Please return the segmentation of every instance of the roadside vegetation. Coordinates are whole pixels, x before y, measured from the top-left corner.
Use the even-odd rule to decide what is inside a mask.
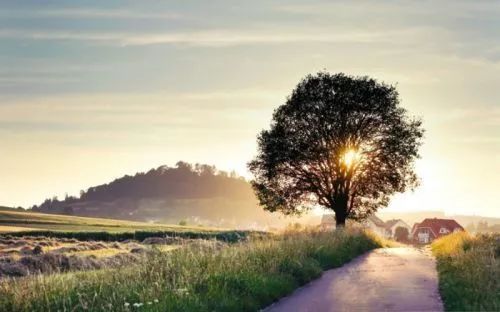
[[[43,275],[0,281],[0,310],[11,311],[74,311],[89,310],[132,311],[136,310],[153,311],[255,311],[268,305],[291,292],[296,288],[320,276],[323,270],[339,266],[366,251],[384,245],[383,241],[362,231],[346,230],[333,233],[329,232],[304,231],[298,232],[289,231],[283,234],[264,237],[258,236],[250,240],[229,245],[212,240],[167,252],[155,251],[127,267]]]
[[[482,234],[474,236],[465,232],[459,232],[444,237],[432,243],[432,250],[436,257],[439,276],[439,288],[446,310],[451,311],[500,311],[500,234]]]

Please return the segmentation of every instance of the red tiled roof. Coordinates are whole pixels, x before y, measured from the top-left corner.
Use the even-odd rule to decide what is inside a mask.
[[[446,228],[450,233],[458,229],[459,230],[464,231],[464,228],[453,219],[443,219],[431,218],[427,218],[420,223],[416,223],[412,232],[416,231],[420,228],[430,228],[434,235],[434,236],[438,237],[444,235],[440,233],[440,228]]]

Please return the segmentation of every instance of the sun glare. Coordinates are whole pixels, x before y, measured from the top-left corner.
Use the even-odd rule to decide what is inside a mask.
[[[359,152],[355,150],[351,149],[349,149],[343,156],[342,161],[347,167],[351,167],[353,165],[357,162],[358,162],[361,156]]]

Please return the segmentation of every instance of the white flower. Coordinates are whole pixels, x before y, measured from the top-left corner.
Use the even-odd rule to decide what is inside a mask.
[[[181,295],[184,294],[188,294],[188,290],[185,288],[178,288],[180,289],[175,289],[174,292]]]
[[[140,307],[144,304],[142,303],[134,303],[133,306],[138,308],[139,307]]]
[[[158,299],[154,299],[154,302],[157,303],[160,301]]]
[[[124,305],[126,307],[128,307],[130,304],[127,302],[125,302]]]
[[[152,302],[150,301],[147,302],[148,305],[152,305]]]

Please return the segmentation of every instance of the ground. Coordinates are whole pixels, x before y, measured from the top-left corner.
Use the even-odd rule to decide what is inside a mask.
[[[306,311],[442,311],[443,307],[438,290],[438,279],[434,260],[429,253],[421,249],[406,247],[388,248],[377,249],[359,257],[340,268],[327,271],[321,277],[271,306],[266,309],[267,312]]]

